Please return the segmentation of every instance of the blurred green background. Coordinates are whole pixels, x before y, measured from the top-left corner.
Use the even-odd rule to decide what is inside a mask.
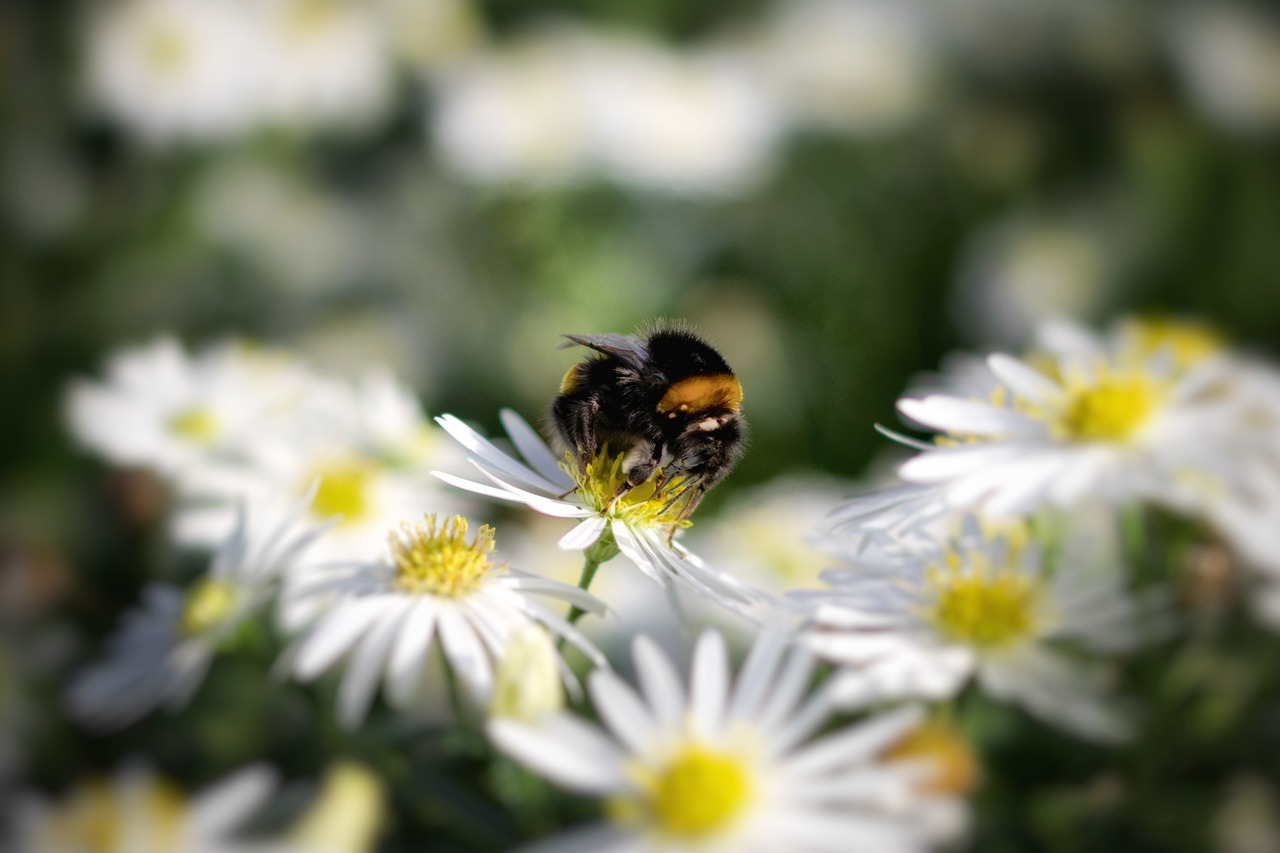
[[[742,489],[799,468],[858,478],[886,445],[871,425],[898,425],[892,403],[912,378],[958,348],[1021,348],[1039,319],[1062,315],[1094,323],[1125,313],[1185,315],[1209,321],[1243,344],[1274,352],[1280,333],[1280,29],[1273,5],[959,0],[949,3],[690,3],[667,0],[447,3],[415,52],[387,46],[387,104],[358,125],[260,123],[218,138],[149,139],[87,86],[91,36],[81,5],[15,0],[0,7],[0,216],[0,388],[0,545],[7,556],[36,554],[96,580],[57,605],[99,635],[134,594],[157,531],[129,524],[145,495],[72,447],[61,417],[64,382],[97,372],[107,352],[170,331],[192,346],[239,335],[299,351],[325,370],[351,376],[370,363],[386,363],[420,392],[429,413],[451,412],[495,430],[501,405],[539,418],[576,353],[556,351],[561,333],[629,332],[654,317],[686,318],[720,349],[742,378],[753,443],[739,470],[707,500],[705,514]],[[1010,777],[993,779],[985,797],[1018,799],[1020,784],[1052,788],[1024,813],[999,810],[979,849],[1201,849],[1182,835],[1183,820],[1206,821],[1225,785],[1251,784],[1229,768],[1261,758],[1209,751],[1143,770],[1166,781],[1209,772],[1212,786],[1143,805],[1096,837],[1075,816],[1114,809],[1094,751],[1046,735],[1032,756],[997,748]],[[273,741],[292,728],[292,693],[235,696],[234,659],[182,724],[167,719],[104,743],[59,728],[49,740],[77,745],[38,767],[36,777],[56,786],[73,767],[104,765],[138,747],[204,778],[266,750],[296,770],[331,733]],[[616,42],[629,63],[651,54],[678,66],[676,94],[696,85],[683,76],[706,56],[725,63],[736,97],[761,97],[742,139],[716,125],[712,106],[667,114],[627,69],[592,67]],[[485,169],[478,140],[491,131],[516,149],[527,130],[559,133],[566,147],[594,146],[579,164],[557,147],[554,171]],[[544,87],[509,94],[526,124],[476,124],[465,100],[491,66]],[[643,149],[640,131],[668,120],[677,155],[686,138],[717,140],[703,160],[664,165],[669,148]],[[560,121],[578,95],[556,84],[590,85],[591,110],[621,112],[599,126]],[[456,786],[443,771],[398,796],[427,799]],[[364,753],[398,749],[393,729],[373,728]],[[996,715],[993,743],[1019,745],[1015,723]],[[415,4],[382,0],[367,5],[393,16]],[[728,179],[717,171],[736,156],[753,163]],[[1175,713],[1167,737],[1187,737]],[[681,114],[707,122],[678,128]]]

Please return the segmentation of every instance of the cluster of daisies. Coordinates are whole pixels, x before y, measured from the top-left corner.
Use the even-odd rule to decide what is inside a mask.
[[[390,713],[485,734],[492,747],[564,789],[600,799],[602,820],[547,840],[553,850],[925,850],[963,836],[979,760],[947,708],[970,690],[1018,708],[1069,735],[1109,745],[1126,740],[1141,723],[1142,706],[1117,683],[1122,656],[1177,637],[1180,609],[1176,560],[1157,578],[1133,570],[1147,549],[1142,513],[1157,510],[1190,520],[1208,543],[1234,553],[1262,621],[1280,626],[1280,371],[1190,322],[1126,321],[1101,334],[1051,325],[1027,353],[959,359],[898,402],[901,415],[929,439],[883,430],[912,453],[897,465],[897,479],[854,498],[838,481],[783,481],[729,503],[719,520],[687,530],[674,523],[667,486],[648,482],[616,500],[622,463],[604,455],[584,465],[557,456],[522,417],[503,410],[504,440],[491,439],[451,414],[428,421],[415,397],[384,372],[337,381],[290,355],[232,342],[191,354],[169,339],[118,354],[101,380],[74,382],[67,395],[68,422],[80,443],[118,465],[150,469],[174,494],[170,532],[184,546],[216,545],[206,569],[189,583],[152,582],[96,660],[75,676],[66,694],[69,714],[100,732],[124,727],[163,707],[176,712],[197,694],[219,653],[236,646],[246,625],[268,621],[282,640],[273,676],[307,684],[333,671],[340,727],[358,730],[381,695]],[[258,771],[188,806],[148,777],[126,774],[111,790],[24,811],[26,839],[83,830],[100,797],[125,797],[132,805],[116,817],[154,833],[146,809],[183,814],[162,828],[217,836],[270,793]],[[485,499],[528,509],[545,520],[513,528],[515,542],[500,549],[494,528],[466,518],[484,514]],[[749,649],[735,675],[730,646]]]

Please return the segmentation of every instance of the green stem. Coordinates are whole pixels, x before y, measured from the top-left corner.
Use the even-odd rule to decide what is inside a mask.
[[[584,552],[584,563],[578,584],[578,587],[584,591],[588,591],[597,571],[601,565],[618,555],[619,551],[610,529],[606,527],[597,541]],[[567,619],[569,624],[573,625],[587,612],[574,604],[569,613]]]
[[[460,728],[466,726],[469,718],[466,705],[458,679],[453,667],[450,663],[446,662],[445,669],[452,710],[455,717],[455,725]]]

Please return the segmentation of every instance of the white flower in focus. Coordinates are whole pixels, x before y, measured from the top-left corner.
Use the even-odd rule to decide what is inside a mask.
[[[814,670],[811,656],[801,648],[788,655],[780,631],[762,633],[733,685],[726,645],[718,632],[706,631],[696,644],[687,691],[675,668],[647,636],[638,637],[632,650],[640,687],[639,693],[611,671],[593,671],[589,683],[592,703],[605,728],[569,714],[546,715],[534,723],[505,719],[490,720],[489,737],[505,752],[562,787],[606,799],[608,820],[547,840],[538,850],[742,852],[875,850],[879,853],[925,849],[912,817],[914,768],[880,762],[878,756],[921,720],[917,709],[902,709],[812,740],[832,711],[823,693],[805,697]]]
[[[287,510],[276,524],[263,523],[272,514],[247,515],[241,507],[233,532],[215,553],[208,572],[186,592],[167,584],[152,584],[143,589],[143,606],[125,615],[122,626],[109,642],[107,659],[89,667],[75,678],[66,696],[71,716],[98,728],[117,728],[134,722],[162,705],[172,710],[184,706],[201,685],[221,645],[272,601],[280,578],[323,531],[298,524],[312,496],[310,492]]]
[[[939,485],[953,507],[971,507],[991,516],[1024,514],[1044,505],[1067,506],[1096,497],[1113,506],[1140,499],[1177,506],[1195,500],[1204,483],[1231,477],[1228,443],[1213,438],[1224,435],[1225,411],[1211,392],[1224,367],[1218,359],[1208,359],[1189,369],[1181,368],[1166,348],[1147,354],[1128,346],[1117,351],[1095,345],[1089,353],[1080,352],[1049,360],[1041,370],[1009,355],[994,354],[986,362],[1000,384],[987,400],[964,399],[946,393],[899,400],[898,409],[906,418],[940,432],[934,445],[906,440],[922,452],[900,465],[899,475],[908,482]]]
[[[139,767],[119,771],[109,780],[83,783],[65,795],[58,804],[30,795],[20,800],[14,814],[16,848],[5,847],[19,853],[164,853],[183,850],[193,853],[267,853],[276,848],[268,842],[243,840],[239,835],[251,817],[266,804],[276,785],[276,773],[257,765],[241,771],[190,798],[164,780]]]
[[[656,583],[670,590],[675,583],[725,607],[743,612],[763,596],[734,579],[709,568],[672,538],[678,514],[668,496],[679,488],[678,478],[673,478],[662,491],[655,494],[654,480],[633,489],[620,499],[613,498],[624,479],[621,457],[597,457],[580,473],[575,465],[561,464],[538,434],[512,410],[501,411],[503,425],[525,462],[506,454],[458,419],[448,414],[437,419],[441,426],[468,450],[468,459],[490,482],[475,482],[441,472],[432,472],[443,481],[468,491],[509,502],[522,503],[543,515],[580,520],[558,543],[563,550],[580,551],[594,548],[606,532],[617,549]]]
[[[836,702],[852,707],[899,698],[948,699],[973,679],[991,697],[1020,705],[1039,718],[1088,738],[1111,742],[1128,735],[1125,719],[1107,698],[1105,673],[1095,661],[1076,661],[1054,645],[1072,643],[1095,654],[1126,652],[1165,628],[1155,596],[1141,605],[1128,593],[1121,573],[1094,560],[1079,547],[1063,548],[1053,572],[1048,571],[1041,549],[1025,535],[985,536],[971,518],[959,536],[949,540],[918,539],[901,546],[845,555],[850,568],[828,570],[823,576],[831,590],[793,592],[790,598],[811,617],[808,643],[821,657],[847,666],[834,685]]]
[[[362,0],[258,0],[266,56],[263,79],[259,81],[266,119],[295,127],[335,125],[365,127],[383,116],[390,105],[394,82],[391,53],[376,6]]]
[[[260,106],[255,94],[263,57],[248,0],[122,0],[118,2],[93,4],[84,23],[88,93],[94,104],[149,143],[219,140],[242,133],[256,120]]]
[[[933,47],[930,43],[925,11],[910,2],[879,0],[806,0],[781,4],[758,38],[757,61],[769,91],[791,122],[864,136],[892,132],[919,116],[931,103],[934,88]]]
[[[484,525],[470,542],[466,541],[467,523],[458,515],[440,524],[430,515],[423,524],[405,525],[390,534],[386,561],[338,566],[293,584],[284,594],[304,604],[311,596],[337,602],[314,624],[286,659],[297,679],[310,681],[348,656],[338,696],[338,719],[350,728],[364,719],[380,681],[385,681],[387,698],[394,708],[404,709],[414,701],[434,636],[455,675],[464,683],[475,703],[483,707],[492,699],[495,662],[503,659],[515,629],[535,622],[577,646],[595,666],[608,666],[604,658],[577,630],[530,595],[538,595],[569,602],[585,611],[600,614],[606,609],[602,602],[580,589],[493,563],[489,556],[494,546],[492,528]]]
[[[191,356],[172,338],[162,338],[148,345],[126,349],[114,354],[107,363],[105,381],[74,380],[65,395],[69,427],[79,441],[114,464],[147,466],[173,478],[191,467],[240,452],[274,421],[287,417],[300,403],[306,387],[303,371],[289,359],[234,340]]]

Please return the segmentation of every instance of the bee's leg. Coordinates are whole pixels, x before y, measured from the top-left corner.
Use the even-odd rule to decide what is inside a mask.
[[[553,402],[551,412],[552,418],[566,443],[573,448],[580,471],[585,471],[586,466],[595,456],[599,449],[595,425],[599,410],[599,402],[594,396],[578,397],[561,395]]]
[[[622,466],[627,478],[617,487],[609,505],[622,498],[633,489],[649,480],[652,476],[662,455],[662,445],[642,439],[628,452]]]
[[[680,524],[689,517],[701,502],[708,490],[700,483],[688,496],[679,513],[675,522],[671,525],[667,544],[673,544],[675,536],[680,528]]]

